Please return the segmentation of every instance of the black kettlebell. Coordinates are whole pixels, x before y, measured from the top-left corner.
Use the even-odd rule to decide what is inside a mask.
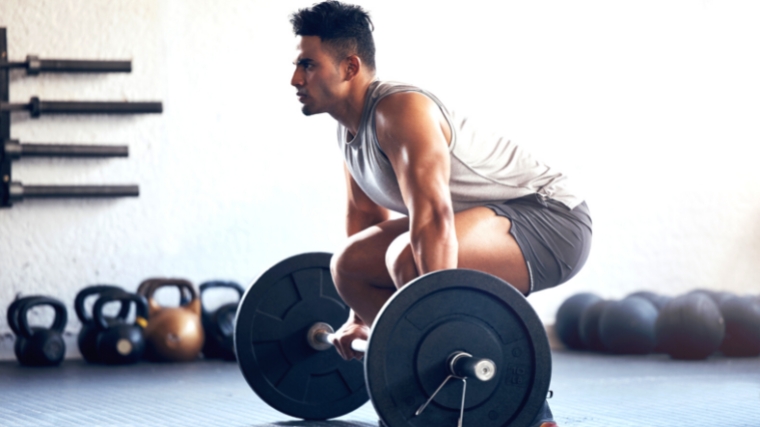
[[[110,291],[101,294],[93,307],[93,320],[96,330],[96,347],[99,361],[108,364],[127,364],[137,362],[142,356],[145,350],[145,339],[143,330],[148,325],[148,305],[146,299],[142,296],[121,291]],[[125,306],[128,312],[130,306],[129,302],[134,302],[136,307],[135,323],[127,323],[125,319],[114,318],[109,320],[103,313],[103,308],[108,302],[118,301],[122,302],[122,310]]]
[[[31,366],[52,366],[59,365],[64,359],[66,347],[62,335],[68,319],[65,305],[60,301],[52,298],[41,296],[29,296],[17,300],[9,307],[7,316],[10,327],[17,336],[14,348],[17,359],[22,365]],[[55,310],[55,319],[50,328],[38,327],[30,327],[27,316],[31,307],[49,305]]]
[[[110,285],[93,285],[83,289],[76,295],[74,306],[77,316],[82,324],[78,337],[78,346],[81,354],[86,361],[92,363],[98,362],[97,342],[98,330],[91,315],[85,310],[85,301],[87,297],[111,291],[124,291],[121,287]],[[129,313],[130,305],[122,303],[120,310],[115,318],[106,317],[106,321],[111,324],[116,324],[121,322],[126,318]]]
[[[234,350],[234,342],[233,338],[235,319],[239,301],[236,303],[228,303],[221,306],[211,313],[202,304],[202,314],[201,318],[206,338],[204,343],[203,352],[205,358],[221,358],[227,360],[234,361],[236,358]],[[214,288],[228,288],[236,290],[241,299],[245,291],[238,283],[229,281],[208,281],[199,286],[201,301],[204,291]]]

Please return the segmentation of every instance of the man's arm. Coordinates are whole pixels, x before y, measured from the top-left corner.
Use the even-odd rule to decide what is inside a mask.
[[[344,168],[347,186],[347,233],[349,237],[369,227],[385,221],[389,219],[390,215],[389,211],[373,202],[358,185],[353,178],[345,165]]]
[[[376,130],[379,144],[393,166],[405,204],[409,212],[411,246],[418,272],[424,274],[433,271],[457,267],[458,244],[456,237],[453,211],[449,186],[450,170],[449,140],[451,132],[438,106],[426,96],[416,93],[399,93],[387,97],[380,102],[376,111]]]

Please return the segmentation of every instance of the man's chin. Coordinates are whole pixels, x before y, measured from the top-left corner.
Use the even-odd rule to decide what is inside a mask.
[[[309,116],[322,113],[322,111],[318,111],[308,107],[309,106],[304,105],[301,110],[302,112],[305,116]]]

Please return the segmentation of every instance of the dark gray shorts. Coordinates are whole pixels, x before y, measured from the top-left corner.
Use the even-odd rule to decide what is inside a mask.
[[[508,218],[512,223],[510,232],[516,240],[523,253],[530,276],[530,292],[538,291],[558,285],[567,281],[580,271],[588,258],[592,237],[592,221],[585,201],[571,210],[561,203],[550,199],[542,199],[538,193],[498,204],[486,205],[499,215]]]

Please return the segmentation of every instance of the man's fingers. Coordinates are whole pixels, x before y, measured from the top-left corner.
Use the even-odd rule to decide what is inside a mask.
[[[343,349],[343,351],[345,355],[344,359],[347,360],[351,360],[357,356],[351,347],[351,341],[354,339],[350,336],[344,336],[341,340],[341,345]]]
[[[336,351],[342,357],[340,358],[346,359],[346,357],[343,352],[339,340],[336,338],[332,338],[331,342]]]

